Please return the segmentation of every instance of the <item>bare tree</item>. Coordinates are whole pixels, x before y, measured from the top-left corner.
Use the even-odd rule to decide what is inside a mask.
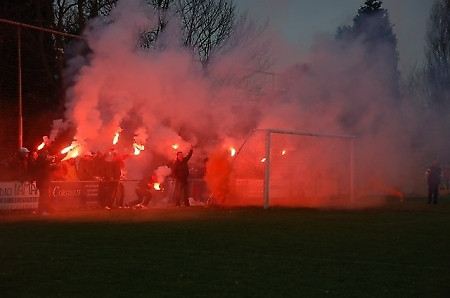
[[[107,16],[117,3],[119,0],[55,0],[53,3],[53,7],[55,22],[55,29],[67,33],[78,35],[82,33],[86,26],[87,21],[98,16]]]
[[[434,4],[431,10],[427,26],[426,43],[426,77],[430,90],[430,105],[438,111],[446,111],[443,108],[450,106],[450,0],[437,0]]]
[[[153,0],[149,3],[157,10],[159,20],[157,28],[150,28],[141,34],[141,46],[144,48],[155,48],[155,43],[163,32],[170,21],[174,21],[179,22],[181,37],[180,43],[184,46],[191,49],[197,55],[199,60],[206,66],[212,53],[217,49],[222,47],[236,25],[236,21],[237,14],[236,7],[232,0]],[[170,19],[174,14],[177,19]]]
[[[191,50],[205,66],[210,59],[212,54],[224,47],[232,32],[240,26],[247,26],[238,15],[235,3],[231,0],[147,0],[148,5],[152,6],[157,11],[158,17],[158,25],[154,28],[145,28],[140,35],[140,44],[142,48],[153,49],[157,46],[156,42],[161,36],[169,22],[179,22],[173,26],[179,26],[181,37],[180,43]],[[119,0],[54,0],[55,29],[67,33],[81,35],[89,19],[99,16],[107,16]],[[63,48],[68,42],[61,36],[61,40],[57,41],[58,48]]]
[[[211,54],[215,49],[220,48],[231,33],[236,24],[236,7],[233,1],[225,0],[177,0],[177,10],[181,19],[182,44],[193,49],[198,55],[202,63],[207,63]]]
[[[174,0],[151,0],[147,2],[151,6],[156,10],[158,17],[158,25],[154,28],[148,28],[142,31],[139,37],[140,46],[145,49],[156,49],[156,42],[161,33],[164,31],[169,22],[169,18],[168,16],[172,7],[174,6]]]

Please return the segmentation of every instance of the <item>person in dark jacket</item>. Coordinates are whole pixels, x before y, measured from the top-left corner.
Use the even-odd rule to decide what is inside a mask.
[[[437,204],[437,201],[439,193],[439,187],[441,180],[442,170],[439,166],[437,161],[434,161],[430,167],[427,170],[426,175],[427,173],[428,191],[428,204]]]
[[[175,161],[172,166],[172,175],[175,180],[174,200],[176,206],[181,206],[182,201],[185,206],[190,206],[189,199],[188,200],[189,192],[188,183],[189,171],[188,162],[192,156],[193,152],[192,146],[187,155],[184,158],[182,152],[177,152],[177,156]]]
[[[87,152],[83,155],[85,156],[80,157],[78,164],[78,171],[77,169],[78,176],[81,181],[89,181],[93,180],[93,155],[91,152]]]
[[[156,182],[157,182],[157,178],[156,174],[153,174],[152,176],[144,178],[138,182],[135,188],[135,192],[137,196],[137,199],[127,204],[127,206],[136,209],[147,209],[150,201],[152,197],[152,193],[155,181]]]
[[[10,176],[8,180],[14,180],[22,182],[26,181],[30,181],[31,177],[30,176],[30,159],[29,155],[30,151],[27,148],[23,147],[19,149],[19,151],[15,153],[13,158],[9,165],[9,170]]]
[[[48,151],[44,150],[39,154],[33,167],[33,171],[35,178],[36,186],[39,191],[39,195],[38,208],[37,213],[41,215],[47,215],[53,211],[53,208],[51,202],[50,191],[51,173],[57,166],[54,162],[54,157],[49,155]]]
[[[123,203],[123,199],[119,191],[119,186],[123,184],[120,183],[121,175],[121,168],[122,160],[117,157],[113,157],[113,159],[106,161],[106,165],[104,181],[106,187],[105,194],[105,209],[113,209],[115,202],[117,207],[122,207]]]

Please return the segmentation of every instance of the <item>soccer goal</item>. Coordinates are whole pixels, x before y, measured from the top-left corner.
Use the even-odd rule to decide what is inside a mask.
[[[348,203],[353,201],[353,163],[354,137],[350,136],[272,129],[256,129],[250,133],[235,156],[232,165],[232,171],[230,179],[230,190],[232,194],[227,201],[227,205],[256,206],[263,206],[267,209],[271,206],[335,206]]]

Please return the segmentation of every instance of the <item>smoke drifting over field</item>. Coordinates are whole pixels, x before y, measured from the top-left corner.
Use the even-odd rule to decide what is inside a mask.
[[[231,157],[224,153],[231,146],[239,148],[251,130],[270,128],[355,136],[355,190],[357,196],[365,197],[372,194],[394,194],[393,190],[410,191],[412,177],[404,175],[418,169],[408,161],[417,158],[406,149],[411,141],[405,132],[414,129],[405,125],[410,115],[397,115],[402,103],[399,98],[393,98],[387,83],[383,80],[387,66],[380,62],[376,68],[368,68],[363,61],[367,58],[359,45],[343,49],[333,40],[321,40],[309,57],[275,75],[253,72],[257,67],[253,54],[267,44],[265,35],[251,41],[242,40],[233,48],[223,52],[212,60],[206,73],[190,51],[178,46],[176,30],[166,30],[155,50],[145,51],[138,46],[137,37],[142,30],[156,27],[157,15],[140,0],[122,0],[112,13],[108,22],[98,19],[91,23],[85,33],[91,52],[86,59],[80,56],[72,59],[67,73],[76,74],[71,79],[75,84],[69,89],[65,123],[55,122],[53,136],[63,126],[70,124],[76,127],[75,142],[81,150],[106,151],[111,147],[114,134],[120,130],[120,139],[114,149],[123,154],[133,154],[133,142],[146,146],[139,156],[127,158],[126,163],[129,179],[137,179],[174,158],[177,150],[187,152],[191,144],[195,147],[191,166],[201,167],[205,158],[210,157],[218,163],[210,165],[210,178],[222,193],[226,192],[217,177],[223,177],[223,168],[230,172]],[[336,177],[332,168],[327,168],[328,173],[322,173],[320,186],[325,188],[328,182]],[[294,205],[323,205],[325,201],[306,202],[291,200]],[[297,171],[298,175],[309,175],[310,171]],[[292,170],[292,163],[279,171]],[[305,163],[294,158],[293,165]],[[320,151],[310,157],[320,159]],[[314,161],[306,164],[314,171]],[[180,146],[174,150],[175,143]]]

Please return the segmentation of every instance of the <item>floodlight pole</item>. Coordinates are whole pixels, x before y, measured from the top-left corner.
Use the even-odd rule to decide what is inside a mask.
[[[351,140],[350,147],[350,201],[353,205],[354,201],[354,145],[355,141],[353,137]]]
[[[19,133],[18,142],[19,148],[23,147],[23,110],[22,105],[23,107],[22,88],[22,74],[21,47],[21,26],[17,27],[18,50],[18,88],[19,96],[18,94],[19,104],[19,109],[18,121],[19,121],[18,125]]]
[[[21,28],[31,29],[43,32],[74,38],[82,40],[86,40],[84,37],[70,34],[49,29],[47,29],[18,22],[8,20],[0,18],[0,23],[4,23],[10,25],[17,26],[17,33],[18,43],[17,41],[18,49],[18,89],[19,87],[18,94],[18,106],[19,104],[18,113],[18,131],[19,129],[18,136],[18,142],[19,148],[23,146],[23,106],[22,83],[22,70],[21,47]]]
[[[270,130],[266,130],[265,137],[265,165],[264,186],[264,196],[263,194],[264,202],[264,208],[267,209],[269,208],[269,198],[270,178],[270,154],[271,156],[270,149],[271,145],[270,142],[271,132]]]

